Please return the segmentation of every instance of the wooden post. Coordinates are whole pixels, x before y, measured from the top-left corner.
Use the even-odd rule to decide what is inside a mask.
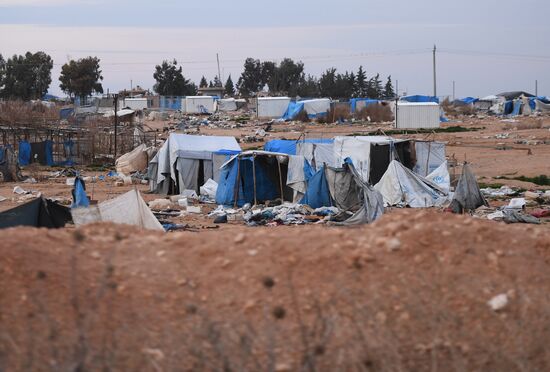
[[[278,163],[279,181],[280,187],[281,203],[285,202],[284,201],[284,193],[283,188],[282,177],[281,166],[279,160],[276,155],[277,165]]]

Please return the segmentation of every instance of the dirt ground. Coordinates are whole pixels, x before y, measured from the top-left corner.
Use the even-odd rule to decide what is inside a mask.
[[[187,231],[168,233],[147,232],[121,225],[100,224],[56,230],[21,228],[3,230],[0,242],[0,371],[90,370],[189,371],[380,371],[538,371],[550,369],[550,355],[546,344],[550,337],[550,242],[547,222],[542,225],[511,225],[444,213],[439,210],[394,210],[372,225],[355,228],[339,228],[320,225],[250,229],[237,222],[216,226],[205,214],[185,216],[174,222],[187,224]],[[463,118],[443,125],[482,129],[470,132],[395,135],[399,137],[426,138],[447,142],[447,155],[458,162],[469,161],[480,182],[540,190],[546,187],[498,177],[550,175],[550,117],[518,119],[516,124],[493,118]],[[12,191],[16,185],[69,204],[72,186],[66,185],[66,177],[53,178],[51,168],[27,167],[23,173],[36,179],[38,183],[0,183],[0,212],[24,202]],[[293,123],[275,124],[264,140],[279,138],[296,139],[303,133],[310,138],[389,131],[391,125],[330,125]],[[89,196],[100,202],[137,187],[147,202],[157,198],[144,184],[116,186],[113,178],[86,183]],[[261,124],[235,128],[201,128],[201,134],[252,136]],[[80,169],[84,176],[97,177],[108,172]],[[241,143],[243,148],[261,147],[263,142]],[[487,302],[495,298],[501,302],[493,310]],[[202,205],[204,213],[215,206]],[[168,123],[155,122],[160,129]]]
[[[260,371],[374,371],[385,370],[438,371],[541,371],[550,369],[550,354],[546,345],[550,335],[550,240],[544,231],[538,227],[512,226],[427,211],[400,210],[368,226],[347,229],[313,226],[266,229],[235,226],[232,231],[180,232],[169,234],[143,232],[129,227],[100,224],[73,230],[45,230],[21,228],[6,230],[0,243],[0,368],[7,371],[26,370]],[[501,307],[492,309],[487,302],[499,295],[506,298]]]

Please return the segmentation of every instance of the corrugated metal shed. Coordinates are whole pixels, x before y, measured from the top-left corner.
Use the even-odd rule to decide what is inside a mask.
[[[397,106],[396,123],[396,128],[401,129],[415,129],[438,128],[440,127],[440,109],[439,104],[432,102],[413,103],[411,102],[399,102]]]

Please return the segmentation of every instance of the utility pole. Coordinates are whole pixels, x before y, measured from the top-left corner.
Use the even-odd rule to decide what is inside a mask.
[[[538,80],[535,80],[535,96],[538,97]]]
[[[396,81],[396,93],[395,91],[396,97],[399,97],[399,84],[397,79]]]
[[[222,84],[223,87],[223,84],[221,80],[222,79],[221,76],[220,68],[219,57],[218,53],[216,53],[217,62],[218,72],[218,77],[220,84]]]
[[[116,161],[117,151],[117,147],[118,117],[117,113],[118,109],[118,94],[113,94],[114,100],[114,113],[115,111],[114,120],[114,161]]]
[[[437,93],[436,72],[436,46],[434,43],[433,54],[433,93],[434,97],[437,97]]]
[[[455,81],[453,81],[453,102],[456,98],[455,97]]]

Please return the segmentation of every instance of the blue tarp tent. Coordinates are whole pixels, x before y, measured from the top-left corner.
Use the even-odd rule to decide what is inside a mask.
[[[423,102],[432,102],[439,103],[439,99],[437,97],[431,96],[417,95],[414,95],[410,96],[405,96],[400,98],[400,100],[408,102],[418,102],[416,103]]]
[[[513,105],[513,109],[511,114],[512,116],[516,116],[520,115],[523,102],[520,100],[514,100],[516,101],[512,101]]]
[[[290,155],[296,155],[296,151],[297,143],[301,142],[310,143],[318,143],[316,144],[325,143],[333,143],[333,139],[306,139],[304,140],[272,140],[267,142],[264,146],[265,151],[282,153]]]
[[[274,200],[281,197],[280,192],[280,181],[286,184],[286,175],[282,175],[281,180],[279,179],[277,161],[276,157],[257,157],[244,155],[235,157],[221,169],[216,196],[216,203],[222,205],[236,205],[240,207],[247,203],[254,204],[255,200],[254,195],[254,177],[256,182],[256,202],[262,202],[269,200]],[[238,192],[237,200],[235,200],[237,188]]]
[[[353,113],[356,111],[358,102],[364,102],[365,106],[366,107],[372,104],[377,104],[381,101],[377,100],[368,98],[354,98],[350,99],[351,112]]]
[[[74,108],[62,108],[61,110],[60,108],[59,115],[60,119],[67,119],[72,115],[74,114]]]
[[[287,109],[282,118],[282,119],[287,120],[292,120],[296,118],[304,108],[304,104],[301,102],[293,102],[291,101]]]

